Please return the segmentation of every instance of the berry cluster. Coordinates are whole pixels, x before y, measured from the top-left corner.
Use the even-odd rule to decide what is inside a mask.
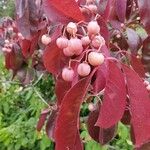
[[[77,72],[79,76],[84,77],[89,75],[92,69],[92,67],[95,67],[101,65],[104,61],[104,56],[101,52],[101,48],[104,44],[105,46],[105,41],[103,37],[100,34],[100,27],[97,22],[96,20],[93,20],[88,23],[81,22],[77,23],[71,22],[66,25],[66,27],[64,27],[63,35],[56,40],[56,44],[58,47],[58,48],[62,50],[65,56],[70,58],[69,65],[68,67],[63,68],[62,73],[62,78],[66,81],[72,81],[74,77],[75,72],[71,65],[70,65],[72,61],[76,61],[76,58],[82,56],[80,55],[85,55],[85,59],[80,62],[77,67]],[[46,45],[50,43],[50,38],[43,35],[41,41]]]

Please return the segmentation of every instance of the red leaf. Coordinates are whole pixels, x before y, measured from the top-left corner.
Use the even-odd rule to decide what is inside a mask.
[[[126,75],[127,84],[129,97],[131,110],[132,117],[131,120],[131,124],[132,124],[136,147],[139,147],[150,140],[150,100],[149,95],[142,80],[138,75],[138,74],[128,67],[124,65],[123,64],[123,69]]]
[[[42,127],[43,127],[46,120],[47,116],[50,112],[50,110],[48,109],[46,109],[42,111],[38,122],[37,125],[36,129],[37,127],[37,131],[41,131]]]
[[[68,90],[71,88],[71,82],[67,82],[65,81],[61,78],[57,80],[55,87],[55,91],[57,99],[57,104],[59,107],[61,103],[63,99],[63,98]]]
[[[77,2],[76,4],[75,0],[67,0],[63,1],[57,0],[44,0],[43,3],[43,5],[45,13],[52,22],[60,22],[62,23],[67,22],[71,19],[72,20],[79,21],[84,20],[84,18],[79,8]]]
[[[96,122],[98,118],[99,114],[99,109],[96,109],[96,110],[90,113],[88,120],[88,130],[91,137],[96,141],[101,143],[102,144],[106,144],[110,141],[111,141],[114,136],[115,136],[116,130],[116,126],[110,127],[112,128],[104,129],[100,128],[96,126],[95,125]]]
[[[122,23],[124,23],[126,15],[126,12],[127,0],[116,0],[116,13],[119,19]]]
[[[122,117],[125,109],[126,103],[126,90],[124,78],[123,74],[119,67],[117,66],[118,64],[114,62],[110,61],[109,62],[109,69],[108,74],[105,91],[104,94],[104,98],[103,103],[101,107],[99,116],[98,120],[96,124],[97,125],[100,127],[104,128],[108,128],[116,124]]]
[[[80,141],[78,140],[80,139],[76,139],[77,137],[80,138],[77,135],[77,133],[79,129],[79,119],[80,107],[82,103],[88,89],[91,79],[92,75],[93,77],[94,70],[93,73],[88,77],[82,79],[69,90],[65,96],[62,102],[59,112],[56,124],[55,136],[56,140],[56,150],[68,149],[75,150],[75,143]],[[67,134],[66,132],[67,130]]]
[[[94,93],[98,93],[97,94],[102,90],[105,88],[106,82],[107,69],[105,64],[104,64],[102,65],[98,68],[98,69],[96,73],[96,78],[93,84],[93,89]]]
[[[150,72],[150,36],[146,39],[145,40],[143,43],[142,54],[142,61],[146,69],[146,70]]]
[[[142,63],[141,60],[136,57],[137,56],[131,55],[131,62],[130,60],[131,65],[136,72],[137,72],[140,77],[144,78],[145,76],[145,71]]]
[[[26,39],[22,40],[21,39],[20,43],[22,51],[23,56],[26,58],[29,56],[30,47],[31,45],[31,41]]]
[[[65,64],[67,60],[67,59],[63,54],[62,50],[58,48],[55,41],[54,42],[49,44],[46,48],[44,52],[43,58],[44,64],[47,70],[51,73],[55,75],[59,74],[64,66],[65,66]]]
[[[140,13],[140,17],[143,24],[144,24],[145,28],[146,29],[149,34],[150,32],[150,27],[149,29],[150,25],[150,18],[149,20],[150,12],[150,1],[148,0],[137,0],[138,2],[139,9]]]
[[[53,110],[55,111],[52,111],[50,115],[46,124],[46,133],[49,138],[54,141],[55,137],[54,136],[54,132],[55,126],[57,115],[57,110]]]

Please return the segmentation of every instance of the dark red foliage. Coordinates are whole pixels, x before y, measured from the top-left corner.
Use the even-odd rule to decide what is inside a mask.
[[[46,109],[42,111],[38,122],[37,125],[37,131],[41,131],[42,128],[46,120],[47,116],[50,112],[50,110],[48,109]]]
[[[65,149],[67,148],[71,149],[75,149],[76,145],[75,146],[76,141],[78,144],[79,138],[78,132],[79,128],[79,119],[80,107],[83,101],[87,91],[90,84],[91,78],[93,75],[94,71],[90,76],[82,79],[69,90],[64,97],[59,111],[58,116],[56,123],[55,135],[56,141],[56,149],[59,150]],[[67,130],[67,134],[66,132]]]
[[[149,20],[150,12],[150,1],[144,0],[136,0],[138,1],[139,11],[142,23],[144,24],[145,28],[146,29],[149,34],[150,32],[150,27],[149,29],[150,23],[150,18]]]
[[[77,21],[81,21],[85,19],[84,18],[81,12],[80,11],[80,10],[77,3],[76,4],[75,0],[60,1],[61,0],[44,0],[43,3],[43,8],[45,12],[49,19],[50,20],[53,22],[58,22],[65,23],[71,20]]]
[[[106,129],[101,128],[95,125],[99,115],[99,108],[93,111],[89,114],[88,123],[87,121],[88,125],[88,130],[90,135],[95,141],[99,142],[103,145],[108,143],[108,142],[112,140],[112,139],[115,135],[116,131],[116,126],[111,127]]]
[[[140,147],[143,144],[147,142],[150,138],[150,133],[149,135],[150,129],[150,110],[149,108],[150,104],[150,100],[149,95],[144,85],[142,80],[138,75],[137,73],[136,73],[128,67],[124,65],[123,68],[124,72],[126,75],[127,84],[129,97],[131,113],[132,114],[131,123],[133,128],[133,132],[135,140],[135,143],[136,147]],[[134,78],[134,83],[133,81]]]
[[[108,63],[109,70],[108,68],[108,73],[106,81],[106,85],[104,94],[104,98],[102,103],[98,120],[96,124],[98,126],[106,129],[116,124],[122,117],[125,109],[126,101],[126,91],[124,77],[121,70],[117,65],[116,62],[110,61]]]
[[[146,38],[144,42],[143,41],[142,55],[142,61],[147,71],[150,71],[150,35],[148,38],[147,36],[147,40]]]

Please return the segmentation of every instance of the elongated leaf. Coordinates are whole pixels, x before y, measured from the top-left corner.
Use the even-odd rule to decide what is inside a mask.
[[[52,22],[59,22],[63,23],[67,22],[71,19],[72,20],[79,21],[84,20],[84,18],[81,12],[80,11],[80,10],[77,3],[76,4],[75,0],[67,0],[63,1],[57,0],[44,0],[43,2],[43,6],[45,13]]]
[[[54,133],[55,126],[56,122],[57,114],[58,111],[57,110],[53,110],[50,115],[46,124],[46,133],[49,138],[54,141],[55,140]]]
[[[122,72],[115,62],[111,61],[109,61],[108,64],[109,64],[109,68],[107,80],[104,94],[104,98],[100,111],[99,117],[97,122],[96,125],[102,128],[108,128],[116,124],[122,117],[125,109],[126,101],[126,91],[124,77]]]
[[[99,108],[94,111],[90,113],[88,120],[88,130],[90,135],[95,141],[100,142],[103,146],[103,144],[107,144],[108,142],[112,140],[115,135],[117,127],[116,129],[116,125],[112,127],[105,129],[100,128],[97,126],[95,124],[98,118],[99,114]]]
[[[80,138],[77,135],[79,128],[79,119],[80,107],[82,103],[88,89],[91,79],[91,78],[95,72],[95,70],[90,76],[82,79],[69,90],[65,96],[62,102],[61,107],[59,111],[58,118],[57,118],[55,134],[56,140],[56,150],[68,149],[75,150],[75,143],[78,142],[79,144],[79,139],[76,138]],[[67,130],[67,134],[66,132]]]
[[[147,30],[148,33],[150,33],[150,27],[149,29],[150,25],[150,18],[149,20],[150,12],[150,1],[148,0],[137,0],[138,2],[139,9],[140,13],[141,20],[144,25],[146,30]]]
[[[126,15],[126,12],[127,0],[116,0],[116,13],[119,19],[122,23],[124,23]]]
[[[102,90],[105,88],[106,84],[107,69],[105,64],[104,64],[102,65],[98,68],[98,69],[96,73],[96,78],[93,84],[93,89],[94,93],[98,93],[97,94]]]
[[[64,81],[62,78],[60,78],[56,81],[55,90],[55,91],[57,99],[57,104],[59,107],[61,103],[63,99],[63,98],[68,90],[71,88],[71,83],[69,82]]]
[[[38,9],[36,5],[35,0],[16,0],[16,7],[17,19],[16,17],[17,21],[17,25],[19,30],[26,39],[31,39],[32,37],[38,30],[37,30],[39,18],[40,18],[39,11],[36,9]]]
[[[37,131],[41,131],[42,127],[43,127],[46,120],[47,116],[50,112],[50,110],[48,109],[46,109],[42,111],[39,119],[37,125]]]
[[[139,60],[136,56],[132,55],[131,56],[131,62],[130,60],[131,65],[136,72],[137,72],[140,77],[144,78],[145,76],[145,72],[144,67],[140,59]]]
[[[144,65],[146,70],[150,72],[150,36],[146,39],[145,40],[143,43],[142,54],[142,61]]]
[[[140,147],[143,144],[149,141],[150,139],[150,101],[149,95],[144,85],[142,80],[138,75],[138,74],[131,69],[124,65],[123,68],[124,71],[126,75],[127,84],[129,97],[131,110],[132,117],[131,119],[131,123],[133,128],[133,132],[135,140],[135,143],[136,147]]]

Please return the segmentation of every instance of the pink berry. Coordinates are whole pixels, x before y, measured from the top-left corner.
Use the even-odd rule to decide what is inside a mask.
[[[67,28],[67,32],[73,35],[76,34],[77,30],[77,25],[75,23],[71,22],[69,24],[68,22]]]
[[[103,54],[102,53],[94,52],[90,52],[88,56],[88,62],[93,66],[97,66],[103,64],[103,63],[105,59]]]
[[[83,51],[82,42],[81,40],[76,38],[73,38],[69,40],[68,46],[73,53],[77,55],[80,55],[82,52]]]
[[[145,87],[146,86],[150,85],[149,84],[149,83],[146,79],[144,82]]]
[[[121,36],[122,35],[118,34],[117,33],[116,38],[120,39],[118,38],[121,38]]]
[[[61,49],[63,49],[67,47],[68,45],[68,39],[64,37],[59,37],[56,41],[57,46]]]
[[[86,0],[86,3],[89,3],[87,4],[95,2],[95,0]]]
[[[5,48],[4,46],[2,49],[3,52],[6,52],[7,50],[6,46]]]
[[[81,38],[82,44],[84,46],[88,45],[88,43],[89,45],[91,41],[89,37],[90,36],[85,36]]]
[[[64,68],[62,72],[62,77],[64,80],[69,82],[73,80],[74,74],[74,73],[73,69],[68,68]]]
[[[51,38],[48,36],[50,35],[44,34],[41,39],[42,43],[45,45],[47,45],[51,42]]]
[[[97,22],[98,21],[91,21],[90,23],[89,21],[87,28],[88,32],[90,35],[94,34],[98,34],[100,31],[100,27]]]
[[[98,48],[104,45],[105,45],[105,41],[103,37],[99,35],[100,36],[95,36],[93,40],[92,41],[92,45],[96,48]]]
[[[5,42],[5,44],[9,44],[9,40],[6,39]]]
[[[9,26],[8,31],[12,32],[13,31],[13,27],[10,27]]]
[[[88,105],[88,109],[91,111],[94,111],[95,109],[95,107],[93,103],[91,103]]]
[[[97,13],[97,6],[93,4],[89,4],[91,5],[88,5],[88,9],[93,13]]]
[[[146,87],[147,91],[150,91],[150,84]]]
[[[24,38],[22,34],[20,33],[18,33],[18,37],[23,40]]]
[[[86,76],[88,76],[90,74],[91,70],[91,69],[90,65],[84,62],[84,63],[79,64],[77,70],[78,74],[83,77]]]
[[[70,57],[74,55],[74,52],[69,49],[71,48],[67,47],[63,49],[63,52],[65,56]]]

